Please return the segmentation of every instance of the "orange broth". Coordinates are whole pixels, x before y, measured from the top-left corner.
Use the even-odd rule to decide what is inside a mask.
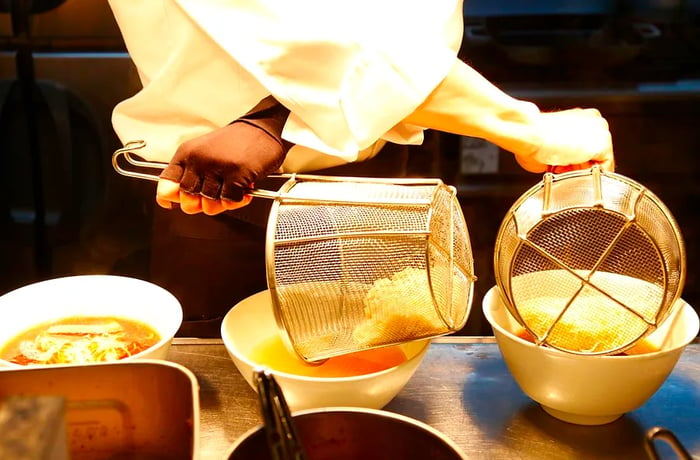
[[[11,339],[0,351],[0,358],[16,364],[24,365],[35,364],[85,364],[120,360],[141,352],[160,341],[160,336],[153,328],[137,320],[113,317],[102,317],[76,316],[38,325],[28,329]]]
[[[317,365],[306,363],[286,347],[279,335],[275,335],[262,341],[254,347],[249,358],[254,362],[274,370],[302,376],[327,378],[332,377],[348,377],[369,374],[393,367],[407,360],[407,356],[400,345],[371,349],[331,358]]]
[[[640,339],[634,346],[622,353],[610,356],[623,356],[638,355],[656,352],[660,350],[646,339]],[[530,332],[525,329],[520,329],[514,334],[518,337],[522,339],[532,343],[536,343],[534,336]]]

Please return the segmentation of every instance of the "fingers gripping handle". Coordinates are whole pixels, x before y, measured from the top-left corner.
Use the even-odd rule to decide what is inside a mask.
[[[157,182],[160,180],[160,173],[167,167],[167,163],[142,160],[135,156],[133,152],[144,148],[147,143],[143,140],[128,141],[123,147],[115,151],[112,157],[112,165],[116,172],[124,176]],[[246,189],[247,193],[252,196],[274,199],[280,196],[279,192],[257,189]],[[126,168],[122,163],[124,162],[137,168],[156,171],[157,172],[151,173]]]

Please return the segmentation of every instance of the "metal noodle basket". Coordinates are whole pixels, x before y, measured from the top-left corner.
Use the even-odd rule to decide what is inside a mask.
[[[591,169],[558,174],[546,173],[542,182],[529,190],[511,207],[500,227],[494,255],[496,282],[512,315],[539,344],[578,354],[614,354],[624,352],[659,326],[681,293],[685,279],[685,249],[678,226],[666,206],[652,193],[639,184],[619,174],[603,172],[597,165]]]
[[[288,180],[281,188],[269,215],[266,258],[269,286],[278,323],[286,332],[293,350],[306,361],[316,361],[361,350],[447,334],[464,326],[470,309],[474,284],[473,258],[467,227],[454,189],[438,179],[374,179],[297,175]]]
[[[288,345],[303,359],[311,362],[357,351],[443,335],[461,329],[466,322],[471,306],[474,281],[473,257],[468,231],[455,190],[438,179],[386,179],[297,175],[279,175],[287,180],[278,191],[250,189],[250,195],[274,200],[268,219],[266,251],[267,278],[276,320]],[[165,168],[167,164],[141,160],[132,153],[146,146],[145,141],[132,141],[114,153],[112,163],[116,171],[125,176],[157,181],[157,175],[139,170]],[[119,163],[122,159],[139,171],[126,169]]]

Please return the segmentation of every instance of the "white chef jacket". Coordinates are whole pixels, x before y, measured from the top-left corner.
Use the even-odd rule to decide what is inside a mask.
[[[138,93],[117,105],[113,113],[113,127],[123,143],[141,138],[147,142],[146,150],[138,152],[148,160],[168,162],[180,143],[225,125],[249,111],[258,101],[271,94],[291,111],[283,131],[283,138],[294,144],[283,166],[283,172],[312,170],[371,158],[385,141],[408,144],[422,143],[423,129],[400,121],[415,110],[445,77],[456,61],[463,30],[462,1],[454,0],[109,0],[131,57],[138,70],[143,87]]]

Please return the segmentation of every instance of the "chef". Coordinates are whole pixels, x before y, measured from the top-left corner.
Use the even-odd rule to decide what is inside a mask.
[[[149,160],[170,163],[161,176],[155,198],[161,208],[180,208],[168,217],[157,217],[154,227],[154,279],[177,294],[185,309],[187,323],[200,321],[215,329],[225,311],[245,296],[265,288],[263,239],[264,211],[256,213],[250,205],[262,201],[245,194],[247,188],[260,185],[271,172],[346,172],[348,165],[385,165],[400,146],[421,144],[426,129],[483,138],[513,153],[519,164],[528,171],[541,172],[548,166],[575,168],[595,162],[612,171],[614,164],[609,125],[596,109],[574,109],[543,114],[535,104],[510,97],[457,57],[464,27],[461,0],[356,0],[351,2],[334,0],[109,0],[144,88],[116,106],[113,115],[113,126],[123,143],[143,138],[147,144],[138,154]],[[181,335],[208,335],[194,329],[181,331]],[[372,169],[378,175],[391,175],[380,167]],[[194,244],[183,244],[183,236]]]

